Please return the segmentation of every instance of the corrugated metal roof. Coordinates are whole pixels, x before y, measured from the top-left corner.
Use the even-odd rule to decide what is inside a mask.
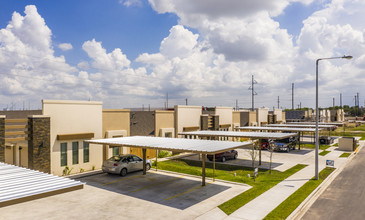
[[[316,126],[317,125],[313,125],[297,124],[269,124],[265,126],[272,127],[293,127],[310,128],[315,128]],[[318,125],[319,128],[334,128],[337,126],[333,125]]]
[[[287,127],[263,127],[251,126],[248,126],[244,127],[238,127],[235,129],[239,129],[256,130],[262,130],[279,131],[283,131],[300,132],[315,132],[316,129],[314,128],[305,128]],[[320,127],[319,130],[322,130]]]
[[[81,189],[84,184],[78,181],[72,180],[67,178],[55,176],[51,174],[43,173],[41,172],[3,163],[0,163],[0,207],[10,205],[15,203],[20,202],[31,200],[37,198],[48,196],[52,194],[57,194],[62,193],[62,189],[64,192],[76,189]]]
[[[319,125],[342,125],[345,123],[339,122],[319,122]],[[287,124],[303,124],[314,125],[317,123],[315,122],[287,122]]]
[[[181,132],[177,134],[182,135],[188,135],[207,136],[211,136],[232,137],[236,137],[251,138],[255,138],[262,139],[260,138],[271,139],[282,139],[298,135],[295,133],[282,133],[262,132],[244,132],[224,131],[194,131],[192,132]]]
[[[173,138],[154,137],[140,136],[133,136],[129,137],[113,138],[103,139],[89,140],[85,142],[96,144],[117,145],[121,145],[129,147],[134,147],[152,149],[166,150],[175,151],[190,152],[201,153],[217,153],[226,151],[232,149],[251,146],[253,144],[250,142],[239,142],[225,141],[203,140],[195,139]]]

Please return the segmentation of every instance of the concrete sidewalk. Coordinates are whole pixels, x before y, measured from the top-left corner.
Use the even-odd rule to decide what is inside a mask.
[[[224,219],[228,220],[239,219],[251,220],[262,219],[273,210],[310,179],[314,177],[315,173],[314,158],[315,154],[314,151],[302,161],[297,161],[298,164],[307,164],[308,166],[299,171],[278,184],[269,190],[259,196],[244,206],[237,210],[229,216],[226,215],[218,208],[212,210],[199,217],[198,219]],[[335,160],[335,168],[339,168],[343,166],[348,158],[338,158],[344,152],[339,150],[335,147],[331,147],[327,149],[331,151],[330,153],[324,156],[319,156],[319,170],[325,169],[325,164],[326,160]]]

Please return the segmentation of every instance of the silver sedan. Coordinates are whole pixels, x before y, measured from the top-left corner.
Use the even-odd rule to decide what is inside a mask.
[[[129,154],[125,155],[118,155],[114,156],[103,162],[102,168],[103,172],[115,174],[119,174],[124,177],[127,173],[139,170],[143,170],[143,159],[138,156],[132,154]],[[150,169],[152,164],[150,160],[146,160],[146,170]]]

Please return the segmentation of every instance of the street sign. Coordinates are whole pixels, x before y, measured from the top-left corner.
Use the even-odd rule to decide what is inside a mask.
[[[334,160],[326,160],[326,166],[334,167]]]

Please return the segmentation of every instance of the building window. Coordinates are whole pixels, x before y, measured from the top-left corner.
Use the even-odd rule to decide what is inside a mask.
[[[60,149],[61,151],[61,166],[67,166],[67,143],[61,143],[61,147],[60,145],[61,149]]]
[[[89,162],[89,143],[85,142],[83,142],[83,162],[85,163]]]
[[[113,155],[114,156],[119,155],[119,147],[118,146],[114,146],[112,147]]]
[[[72,142],[72,164],[78,164],[79,162],[79,143],[77,142]]]

